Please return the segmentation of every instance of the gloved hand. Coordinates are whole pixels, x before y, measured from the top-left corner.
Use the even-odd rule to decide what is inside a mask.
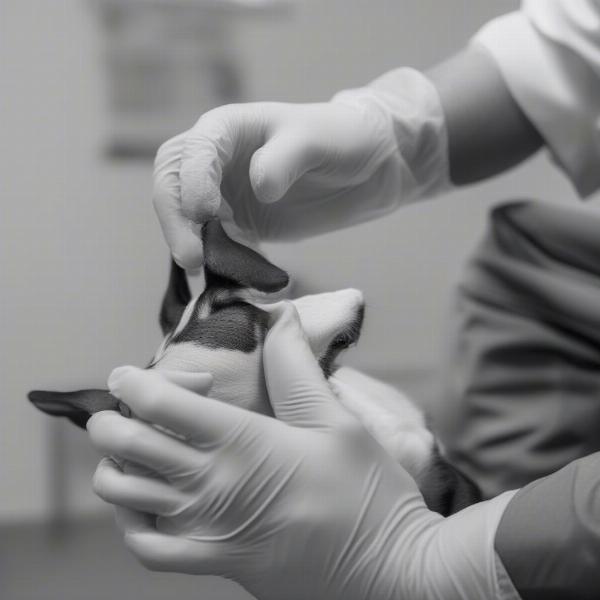
[[[310,236],[376,218],[419,198],[433,195],[449,186],[446,130],[441,105],[435,88],[422,74],[411,69],[399,69],[380,77],[367,87],[338,93],[331,102],[310,104],[258,103],[222,106],[203,115],[193,128],[162,145],[155,159],[154,203],[166,239],[177,262],[185,268],[199,267],[202,262],[200,225],[210,219],[219,218],[230,236],[249,245],[262,240],[291,240]]]
[[[276,419],[257,414],[189,392],[162,378],[158,372],[125,367],[115,370],[108,381],[111,392],[128,404],[141,421],[110,412],[96,413],[87,424],[93,444],[107,455],[118,457],[156,474],[126,474],[110,458],[101,461],[93,481],[98,495],[119,506],[118,519],[127,545],[149,569],[224,576],[235,580],[259,599],[430,599],[500,598],[494,567],[493,536],[510,494],[472,507],[448,519],[428,511],[412,479],[365,431],[336,401],[302,334],[294,309],[286,302],[273,310],[273,324],[264,343],[264,364],[266,380]]]

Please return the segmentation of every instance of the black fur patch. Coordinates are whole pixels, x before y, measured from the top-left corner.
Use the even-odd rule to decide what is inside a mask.
[[[167,288],[164,295],[159,316],[159,320],[162,331],[164,335],[173,330],[179,322],[187,304],[191,301],[191,294],[185,271],[180,267],[171,259],[170,274]]]
[[[184,328],[174,336],[170,343],[190,342],[199,346],[217,349],[237,350],[247,353],[253,352],[264,338],[268,323],[267,313],[252,305],[234,298],[223,302],[218,301],[211,292],[207,290],[198,299],[192,316]],[[210,314],[205,317],[200,317],[201,311],[208,302],[210,309]]]
[[[418,483],[428,508],[443,515],[448,516],[482,500],[482,494],[477,485],[468,477],[449,463],[441,456],[437,447],[435,447],[432,454],[430,463],[425,473],[419,479]]]

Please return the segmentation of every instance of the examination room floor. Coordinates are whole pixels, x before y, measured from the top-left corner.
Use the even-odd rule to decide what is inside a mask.
[[[72,523],[58,532],[38,526],[22,526],[1,528],[0,587],[0,599],[5,600],[108,600],[127,599],[162,600],[172,599],[241,600],[249,597],[232,583],[214,578],[201,578],[173,574],[151,573],[141,567],[125,548],[112,519],[99,519],[94,521],[86,520]]]

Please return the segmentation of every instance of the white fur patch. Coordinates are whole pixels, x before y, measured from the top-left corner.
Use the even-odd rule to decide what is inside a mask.
[[[213,385],[210,391],[209,396],[246,409],[265,414],[271,414],[263,373],[262,362],[262,347],[259,346],[251,353],[227,349],[217,349],[200,346],[191,342],[169,344],[153,368],[167,371],[210,372],[213,377]]]

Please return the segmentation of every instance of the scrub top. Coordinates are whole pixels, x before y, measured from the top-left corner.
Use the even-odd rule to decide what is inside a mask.
[[[471,42],[485,47],[495,59],[514,98],[545,140],[553,158],[569,177],[581,196],[587,196],[600,187],[600,28],[600,0],[525,0],[518,11],[493,20],[482,28]]]
[[[486,497],[491,497],[509,489],[521,488],[509,503],[496,533],[495,547],[502,565],[523,600],[600,599],[600,208],[556,205],[533,200],[510,202],[492,210],[486,234],[468,262],[455,295],[447,339],[441,409],[438,432],[450,459],[480,485]]]
[[[485,236],[468,263],[456,292],[447,339],[439,434],[452,460],[479,484],[488,498],[508,489],[520,488],[508,505],[495,536],[498,575],[507,575],[523,600],[600,599],[600,209],[592,207],[548,205],[536,200],[510,202],[492,211]],[[483,27],[470,42],[486,49],[495,60],[515,100],[542,136],[554,161],[568,176],[582,198],[600,188],[600,0],[524,0],[519,11],[497,18]]]

